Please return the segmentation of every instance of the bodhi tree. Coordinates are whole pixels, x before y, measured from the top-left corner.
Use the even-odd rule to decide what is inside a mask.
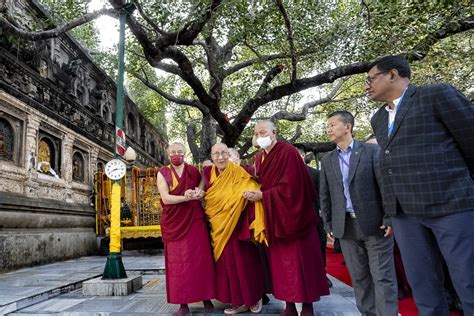
[[[441,79],[468,78],[472,75],[472,53],[471,44],[474,19],[470,1],[421,1],[417,0],[391,1],[348,0],[344,1],[292,1],[216,0],[135,1],[136,11],[127,18],[129,33],[127,47],[127,72],[170,103],[175,117],[185,122],[189,145],[196,161],[204,160],[218,136],[229,146],[241,147],[241,153],[246,152],[251,145],[245,128],[256,118],[295,122],[315,119],[325,111],[318,111],[323,106],[331,109],[335,104],[351,109],[355,106],[364,109],[362,115],[369,115],[370,107],[363,95],[362,83],[371,61],[383,55],[405,54],[411,62],[429,61],[428,66],[420,67],[420,71],[434,74],[439,71]],[[33,41],[54,37],[105,14],[115,17],[125,4],[124,0],[110,0],[103,9],[85,14],[60,24],[50,25],[39,31],[26,30],[18,26],[14,17],[0,16],[0,25],[5,33]],[[461,59],[447,67],[439,63],[453,62],[443,53],[447,48]],[[297,127],[293,140],[302,132]],[[307,101],[309,92],[314,95]]]

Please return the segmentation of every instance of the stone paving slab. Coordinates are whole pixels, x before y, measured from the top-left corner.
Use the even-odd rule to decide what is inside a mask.
[[[131,295],[124,297],[84,297],[80,290],[69,292],[43,302],[24,308],[8,315],[23,316],[34,315],[90,316],[95,315],[108,316],[137,315],[171,315],[179,306],[166,303],[166,281],[164,275],[143,275],[144,287]],[[319,316],[351,316],[360,315],[357,311],[353,297],[347,297],[347,293],[353,290],[343,283],[331,277],[334,284],[330,296],[323,297],[319,302],[315,303],[315,314]],[[222,315],[226,306],[215,300],[215,312],[210,314],[204,314],[202,303],[189,304],[193,316],[205,316]],[[270,303],[263,308],[261,315],[277,315],[284,309],[284,303],[271,297]],[[255,315],[248,313],[243,316]]]
[[[162,254],[151,256],[135,252],[125,252],[123,258],[124,265],[128,275],[141,274],[143,279],[143,288],[125,297],[103,297],[95,296],[87,297],[82,295],[82,280],[102,274],[105,265],[106,257],[84,257],[79,259],[11,272],[0,275],[0,315],[25,316],[37,315],[90,316],[120,316],[171,315],[179,306],[166,303],[166,282],[164,272],[164,259]],[[331,295],[323,297],[320,301],[314,304],[316,316],[351,316],[360,315],[357,310],[352,288],[334,278],[330,277],[334,285],[331,291]],[[215,312],[211,314],[204,314],[202,303],[191,304],[190,308],[193,316],[205,316],[222,315],[224,310],[227,306],[215,301]],[[284,309],[284,303],[271,297],[270,303],[263,308],[261,315],[273,315],[278,314]],[[242,314],[247,316],[255,314]]]
[[[61,294],[76,290],[82,288],[82,282],[102,275],[107,258],[102,256],[90,256],[71,260],[18,270],[0,274],[0,315],[4,315],[26,307],[55,297]],[[164,274],[164,258],[162,253],[152,255],[148,255],[137,251],[127,251],[123,253],[123,263],[129,273],[147,273]]]

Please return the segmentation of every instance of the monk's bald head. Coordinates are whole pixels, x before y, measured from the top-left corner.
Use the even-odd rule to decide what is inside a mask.
[[[227,145],[223,143],[216,143],[216,144],[212,146],[211,150],[211,154],[212,154],[218,151],[220,152],[220,151],[224,150],[228,152],[229,150]]]
[[[258,121],[255,127],[255,129],[259,128],[260,129],[264,128],[270,131],[276,131],[276,129],[275,125],[272,121],[268,120],[261,120],[263,121]]]
[[[168,154],[173,154],[170,152],[175,152],[179,151],[183,153],[187,152],[186,151],[184,144],[183,144],[180,142],[175,141],[170,144],[167,149]]]

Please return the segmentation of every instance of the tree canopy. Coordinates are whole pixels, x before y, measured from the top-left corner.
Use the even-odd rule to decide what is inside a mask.
[[[136,11],[127,18],[129,33],[127,40],[127,70],[131,83],[131,96],[147,104],[144,111],[157,125],[165,118],[163,108],[176,123],[176,127],[169,131],[175,135],[186,133],[194,159],[200,161],[206,158],[213,143],[220,137],[227,145],[241,147],[241,153],[246,153],[250,146],[249,139],[251,132],[247,127],[258,119],[271,119],[278,122],[280,133],[284,138],[308,142],[325,140],[323,120],[329,111],[343,108],[351,111],[356,115],[357,136],[364,137],[370,134],[367,122],[377,105],[368,101],[363,92],[363,80],[371,61],[383,55],[405,54],[412,63],[414,70],[414,82],[418,84],[443,81],[452,83],[465,93],[472,88],[473,78],[472,30],[474,24],[473,9],[469,0],[453,1],[434,1],[412,0],[394,1],[372,0],[317,1],[299,0],[294,1],[212,0],[134,1]],[[108,0],[107,6],[98,11],[89,13],[75,9],[76,15],[67,15],[75,6],[70,4],[55,25],[36,31],[18,29],[12,17],[0,17],[0,24],[9,34],[31,40],[40,40],[56,36],[105,14],[115,17],[125,4],[124,0]],[[93,40],[96,35],[86,30],[84,36]],[[50,5],[57,4],[55,0],[44,0]],[[144,86],[152,90],[154,95],[144,91]],[[88,1],[78,1],[84,6]]]

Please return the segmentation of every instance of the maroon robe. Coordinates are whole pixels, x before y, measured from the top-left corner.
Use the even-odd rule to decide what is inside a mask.
[[[270,243],[269,252],[269,262],[273,285],[273,295],[277,298],[289,302],[297,302],[310,303],[318,300],[320,296],[329,294],[316,224],[319,220],[313,207],[315,195],[315,189],[305,165],[298,152],[292,145],[278,141],[268,155],[263,151],[256,156],[256,173],[260,180],[262,187],[265,214],[266,236]]]
[[[162,203],[163,211],[161,222],[161,227],[165,250],[165,262],[167,301],[173,304],[186,304],[215,298],[215,273],[208,231],[203,210],[198,200],[166,205]],[[159,170],[171,188],[172,182],[172,172],[180,184],[174,189],[168,192],[173,195],[183,195],[187,189],[193,189],[199,185],[200,179],[199,171],[195,167],[186,164],[181,179],[172,167],[164,167]]]
[[[259,251],[256,245],[250,241],[250,231],[249,227],[254,218],[254,212],[253,203],[248,203],[247,207],[242,213],[238,223],[217,262],[216,263],[216,298],[223,303],[228,303],[234,305],[245,305],[249,307],[255,304],[261,299],[264,292],[264,273]],[[206,191],[210,187],[209,183],[212,167],[205,167],[203,170],[203,177]]]

